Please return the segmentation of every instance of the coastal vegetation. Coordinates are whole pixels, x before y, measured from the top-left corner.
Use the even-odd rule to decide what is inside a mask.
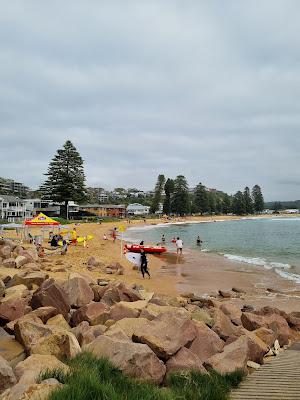
[[[182,216],[193,214],[231,214],[242,215],[258,213],[264,211],[264,199],[260,185],[255,185],[251,191],[247,185],[243,191],[239,190],[233,196],[219,190],[208,188],[200,182],[194,189],[189,187],[186,177],[180,174],[175,178],[166,178],[164,174],[159,174],[154,190],[151,195],[139,197],[140,190],[133,188],[127,190],[121,187],[115,188],[115,198],[107,197],[108,203],[117,203],[121,201],[125,204],[138,201],[144,205],[150,206],[150,211],[152,215],[163,213],[167,215],[178,215]],[[71,200],[80,203],[87,202],[91,204],[99,202],[99,194],[101,189],[86,188],[83,159],[71,141],[67,140],[61,149],[58,149],[56,154],[50,163],[46,175],[47,179],[40,188],[39,193],[43,199],[50,199],[64,204],[62,216],[68,219],[68,204]]]
[[[169,377],[166,387],[159,387],[134,380],[126,376],[116,368],[106,359],[98,359],[91,354],[84,352],[69,361],[70,372],[65,372],[59,369],[49,370],[42,372],[37,382],[41,382],[46,379],[55,378],[65,386],[56,390],[50,395],[49,400],[94,400],[98,399],[123,400],[179,400],[183,399],[188,400],[224,400],[228,398],[228,394],[231,388],[238,386],[245,374],[241,371],[237,371],[223,375],[213,372],[209,375],[191,371],[191,372],[179,374],[174,374]]]
[[[68,204],[70,200],[81,202],[86,199],[85,177],[84,173],[83,160],[79,153],[70,140],[67,140],[62,149],[58,149],[56,154],[50,163],[46,175],[48,177],[40,189],[43,197],[51,199],[60,202],[64,202],[64,217],[68,220]]]

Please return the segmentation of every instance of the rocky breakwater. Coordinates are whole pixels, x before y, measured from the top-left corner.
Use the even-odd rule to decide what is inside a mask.
[[[53,389],[62,386],[55,378],[36,383],[37,378],[45,368],[60,368],[68,370],[66,361],[82,351],[88,351],[100,358],[107,358],[126,375],[155,384],[165,384],[169,373],[192,370],[207,374],[213,369],[221,373],[242,369],[247,373],[251,368],[258,368],[267,357],[274,356],[300,336],[300,315],[296,312],[287,314],[277,309],[268,307],[256,310],[244,305],[238,306],[231,302],[231,296],[239,296],[235,292],[229,296],[221,295],[218,299],[197,297],[193,295],[172,298],[149,293],[137,286],[131,287],[120,281],[104,281],[100,278],[96,280],[84,274],[70,273],[67,280],[61,281],[50,278],[31,255],[27,256],[22,253],[22,257],[28,257],[28,261],[12,273],[0,278],[0,400],[25,399],[34,393],[37,398],[46,398]],[[7,260],[15,260],[19,251],[13,243],[1,241],[0,246],[2,265]],[[23,268],[30,263],[30,268]]]

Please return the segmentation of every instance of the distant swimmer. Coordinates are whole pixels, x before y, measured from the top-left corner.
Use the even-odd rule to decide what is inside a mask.
[[[196,242],[198,246],[201,246],[201,242],[202,244],[203,242],[200,237],[201,236],[198,236]]]
[[[165,235],[163,234],[161,238],[162,245],[163,244],[165,244],[166,238],[165,240]]]
[[[183,242],[178,236],[176,240],[177,256],[178,254],[182,255],[183,246]]]

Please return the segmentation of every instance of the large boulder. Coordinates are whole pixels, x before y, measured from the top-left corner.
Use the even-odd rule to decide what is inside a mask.
[[[11,254],[12,250],[10,246],[8,245],[4,245],[0,246],[0,257],[4,259],[8,259],[11,258]]]
[[[118,321],[108,329],[105,333],[105,335],[111,335],[120,330],[123,332],[131,339],[134,332],[143,331],[149,326],[149,322],[148,319],[139,317],[141,318],[124,318]]]
[[[268,352],[270,348],[267,344],[258,337],[254,332],[250,332],[246,330],[245,331],[245,335],[248,339],[248,360],[261,364],[263,363],[263,358]]]
[[[196,328],[194,323],[189,318],[181,316],[173,312],[168,312],[160,315],[144,327],[142,327],[133,333],[133,339],[135,342],[147,344],[154,352],[158,357],[164,360],[168,359],[184,346],[189,344],[196,338]]]
[[[287,320],[287,321],[289,325],[293,329],[297,331],[300,331],[300,313],[299,311],[297,312],[292,312],[288,315]]]
[[[0,393],[4,390],[15,384],[16,380],[14,373],[11,367],[5,359],[0,355]]]
[[[225,302],[227,303],[223,303],[220,307],[220,310],[227,316],[230,318],[231,322],[235,325],[241,325],[241,317],[242,313],[240,308],[236,305],[229,302]]]
[[[107,330],[107,326],[101,325],[90,326],[88,322],[83,320],[80,324],[72,329],[72,333],[74,334],[78,341],[81,347],[82,346],[87,345],[100,335],[105,334],[103,333]]]
[[[6,288],[4,301],[10,300],[14,299],[25,298],[29,296],[29,291],[26,286],[22,284],[18,284],[18,285],[7,288]]]
[[[211,315],[213,319],[212,330],[218,334],[221,339],[225,340],[234,335],[236,330],[236,328],[232,323],[229,317],[220,309],[215,308],[211,310]]]
[[[0,281],[0,297],[1,299],[4,295],[5,293],[5,285],[3,281],[2,280],[1,278]]]
[[[162,382],[166,371],[165,365],[157,357],[147,345],[143,344],[132,343],[132,341],[120,339],[116,337],[101,335],[88,345],[84,346],[84,350],[91,352],[95,356],[100,358],[104,357],[109,359],[115,366],[121,370],[128,376],[152,383],[159,384]]]
[[[10,389],[8,389],[2,394],[1,400],[44,400],[48,399],[51,393],[56,389],[63,387],[63,385],[53,378],[42,381],[40,384],[35,383],[27,384],[18,383]]]
[[[207,370],[204,367],[199,357],[188,349],[183,347],[173,356],[166,362],[167,376],[172,373],[179,372],[194,370],[203,374],[207,374]]]
[[[16,266],[15,259],[13,258],[6,258],[8,259],[4,259],[2,262],[2,266],[8,268],[15,268]]]
[[[42,271],[36,271],[24,270],[26,271],[22,271],[17,274],[12,278],[12,282],[10,282],[10,286],[23,284],[24,285],[29,289],[31,290],[33,286],[33,285],[40,286],[43,282],[49,278],[49,275]]]
[[[35,315],[31,313],[28,313],[14,320],[7,323],[5,329],[10,333],[14,334],[14,332],[15,326],[17,322],[25,321],[29,321],[41,324],[43,323],[41,319]]]
[[[70,332],[59,328],[55,326],[47,326],[27,321],[19,322],[15,325],[15,336],[18,341],[23,344],[29,354],[36,354],[53,355],[60,359],[68,359],[72,358],[81,351],[79,344],[75,336]]]
[[[270,347],[273,347],[274,343],[276,339],[276,335],[273,330],[263,327],[262,327],[253,331],[254,334],[258,337],[265,343]]]
[[[272,330],[276,334],[276,338],[279,342],[281,346],[289,343],[289,339],[291,338],[291,332],[288,324],[286,320],[280,315],[276,313],[272,314],[264,315],[260,315],[246,312],[242,314],[241,320],[243,325],[247,330],[252,331],[262,327],[268,328]]]
[[[212,369],[216,370],[219,374],[224,374],[233,372],[237,370],[242,370],[247,373],[247,365],[249,349],[248,344],[248,338],[245,336],[240,336],[237,340],[230,344],[224,347],[223,352],[215,354],[205,361],[204,365],[208,370]]]
[[[196,328],[196,337],[190,345],[189,350],[196,355],[200,359],[202,363],[207,360],[211,356],[220,352],[223,350],[225,344],[215,332],[208,327],[202,322],[198,322],[195,324]]]
[[[55,316],[51,318],[50,317],[46,323],[46,325],[56,326],[62,329],[69,331],[71,331],[71,328],[65,319],[62,314],[59,314]]]
[[[140,317],[145,318],[149,319],[147,320],[152,320],[159,316],[160,314],[172,312],[173,313],[184,316],[188,317],[188,313],[186,309],[180,307],[180,308],[167,305],[168,306],[162,306],[151,303],[150,303],[146,306],[148,307],[143,308],[141,312]]]
[[[20,268],[26,264],[30,262],[30,261],[27,257],[23,255],[20,255],[15,258],[15,266],[16,268]]]
[[[51,318],[58,314],[58,310],[55,307],[51,306],[46,306],[44,307],[40,307],[30,312],[30,314],[35,316],[41,319],[43,323],[45,323]]]
[[[103,293],[101,297],[101,302],[109,307],[110,307],[117,303],[121,300],[119,291],[118,290],[116,287],[112,286],[113,287],[105,288],[106,289]],[[98,291],[100,297],[100,291]]]
[[[80,308],[74,312],[71,319],[72,325],[73,326],[77,326],[80,322],[85,321],[89,322],[90,325],[94,325],[103,324],[108,318],[109,320],[109,307],[102,303],[100,303],[92,302]]]
[[[39,376],[41,372],[47,369],[52,370],[59,369],[67,373],[69,371],[69,367],[58,359],[58,358],[52,355],[33,354],[23,361],[18,364],[15,369],[15,374],[18,380],[18,382],[23,384],[34,383]]]
[[[120,282],[115,285],[119,292],[121,302],[122,301],[132,301],[142,300],[142,297],[137,290],[131,288],[123,282]]]
[[[26,299],[25,299],[17,298],[19,299],[14,299],[5,301],[0,304],[0,322],[3,321],[5,322],[12,321],[24,315],[27,303]]]
[[[32,308],[35,309],[40,307],[51,306],[57,309],[59,313],[66,317],[67,317],[70,307],[67,296],[63,289],[52,279],[47,279],[40,287],[40,288],[35,291],[32,297],[31,304]]]
[[[25,351],[23,347],[19,342],[15,340],[14,336],[8,335],[4,337],[0,337],[0,353],[3,358],[7,361],[12,368],[13,368],[21,361],[25,359],[26,355],[25,356]]]
[[[109,319],[116,321],[121,320],[124,318],[136,318],[139,316],[140,312],[138,309],[131,307],[130,306],[131,303],[127,302],[119,302],[112,306],[109,313]]]
[[[39,260],[39,258],[37,250],[34,248],[28,248],[30,249],[26,249],[22,254],[23,255],[31,262],[35,262]]]
[[[89,303],[94,299],[94,295],[93,291],[85,279],[81,277],[74,277],[74,278],[67,280],[62,286],[67,295],[68,300],[69,304],[73,307],[77,307],[79,308]]]

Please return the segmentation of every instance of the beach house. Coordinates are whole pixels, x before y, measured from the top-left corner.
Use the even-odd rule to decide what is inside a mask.
[[[148,215],[150,210],[150,208],[149,206],[145,206],[141,204],[137,203],[132,203],[127,206],[127,208],[126,212],[128,216],[133,215]]]
[[[0,219],[5,221],[12,222],[23,220],[29,216],[26,211],[26,206],[25,202],[17,197],[9,195],[0,195]]]

